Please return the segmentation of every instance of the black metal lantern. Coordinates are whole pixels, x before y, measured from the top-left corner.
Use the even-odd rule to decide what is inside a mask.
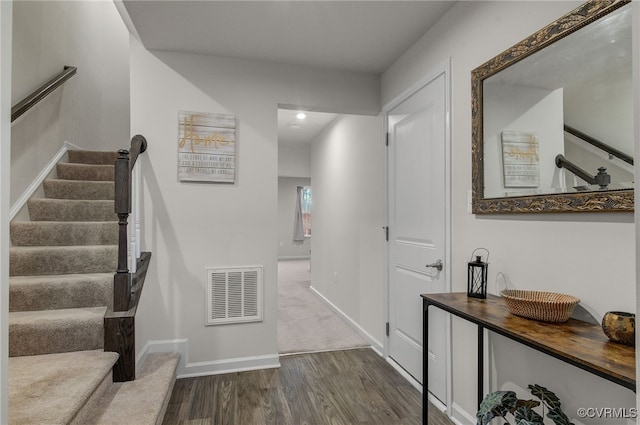
[[[468,286],[467,295],[470,297],[486,299],[488,265],[489,251],[483,248],[479,248],[473,251],[471,260],[468,264]],[[477,250],[482,250],[486,251],[486,261],[483,263],[481,255],[475,255]]]

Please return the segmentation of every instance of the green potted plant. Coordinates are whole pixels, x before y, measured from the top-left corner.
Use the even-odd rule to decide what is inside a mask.
[[[476,415],[477,419],[477,425],[487,425],[494,419],[499,417],[506,421],[504,425],[512,424],[507,418],[509,414],[513,416],[515,421],[514,425],[545,425],[544,418],[545,410],[547,410],[546,417],[552,420],[555,425],[574,425],[562,410],[560,401],[556,394],[544,387],[537,385],[527,385],[532,395],[539,399],[539,401],[531,399],[527,400],[519,399],[514,391],[496,391],[489,394],[484,398]],[[542,405],[542,415],[533,409]]]

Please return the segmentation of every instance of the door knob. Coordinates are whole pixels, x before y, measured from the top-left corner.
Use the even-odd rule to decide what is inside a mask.
[[[442,271],[443,267],[443,264],[441,259],[438,259],[435,263],[429,264],[428,264],[424,267],[431,267],[437,269],[438,271]]]

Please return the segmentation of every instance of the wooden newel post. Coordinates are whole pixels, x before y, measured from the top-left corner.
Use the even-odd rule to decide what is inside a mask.
[[[113,368],[113,382],[119,382],[131,381],[135,379],[135,316],[138,302],[145,278],[151,256],[149,252],[141,253],[140,259],[136,253],[136,249],[132,248],[129,255],[128,219],[132,212],[132,170],[140,153],[144,152],[147,146],[145,137],[137,135],[132,138],[130,150],[120,150],[115,161],[115,187],[114,208],[118,218],[118,247],[117,270],[114,276],[113,297],[113,311],[107,311],[104,320],[104,351],[118,352],[119,357]],[[129,269],[129,256],[136,267],[132,266],[133,274]],[[132,221],[136,223],[135,216]]]
[[[129,165],[129,151],[125,150],[118,150],[119,156],[116,160],[115,165],[115,212],[118,216],[119,232],[118,263],[118,267],[117,272],[114,277],[114,311],[125,311],[129,309],[131,293],[131,278],[128,268],[128,238],[127,225],[128,217],[131,212],[130,182],[131,176]]]

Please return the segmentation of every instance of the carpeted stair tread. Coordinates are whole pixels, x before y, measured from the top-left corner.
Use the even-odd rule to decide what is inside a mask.
[[[134,381],[122,383],[114,383],[106,392],[103,398],[102,408],[94,412],[94,420],[86,422],[92,425],[118,425],[122,424],[151,425],[158,425],[162,424],[165,412],[175,381],[177,364],[180,356],[175,353],[153,353],[148,355]]]
[[[112,384],[111,370],[119,354],[103,352],[105,312],[113,302],[113,275],[117,268],[118,246],[118,218],[114,211],[114,166],[118,153],[75,150],[68,153],[69,163],[57,163],[57,177],[43,181],[44,198],[31,198],[27,204],[31,221],[15,221],[11,223],[11,232],[8,329],[10,425],[147,424],[161,425],[174,383],[178,358],[178,354],[160,353],[150,354],[138,372],[136,382]]]
[[[59,179],[48,179],[43,182],[44,193],[46,198],[69,199],[78,199],[93,200],[97,199],[114,200],[114,182],[110,181],[67,180]]]
[[[51,246],[92,245],[114,245],[118,243],[118,223],[115,221],[86,222],[34,221],[15,221],[11,223],[11,239],[13,246],[38,246],[42,245]]]
[[[100,273],[90,274],[81,274],[48,275],[34,276],[14,276],[9,278],[9,311],[27,311],[65,309],[84,307],[108,306],[112,304],[112,292],[114,273]]]
[[[114,211],[114,202],[110,200],[83,200],[61,199],[34,198],[27,201],[30,219],[34,221],[113,221],[117,220],[117,216]]]
[[[118,153],[114,151],[101,151],[79,150],[69,150],[68,153],[69,162],[73,163],[94,164],[102,164],[113,165],[118,156]]]
[[[26,356],[53,353],[99,349],[103,347],[103,324],[105,311],[106,307],[94,307],[69,309],[9,312],[9,357]]]
[[[67,163],[58,163],[56,167],[57,171],[57,178],[65,180],[80,180],[103,181],[114,181],[114,165],[97,165],[89,164]]]
[[[119,357],[116,353],[93,350],[68,353],[9,358],[9,424],[14,425],[65,425],[71,422],[77,413],[91,396],[94,390],[106,377],[110,378],[111,369]]]
[[[117,267],[118,245],[88,245],[84,246],[58,246],[28,247],[10,247],[10,276],[19,276],[84,273],[113,273]]]

